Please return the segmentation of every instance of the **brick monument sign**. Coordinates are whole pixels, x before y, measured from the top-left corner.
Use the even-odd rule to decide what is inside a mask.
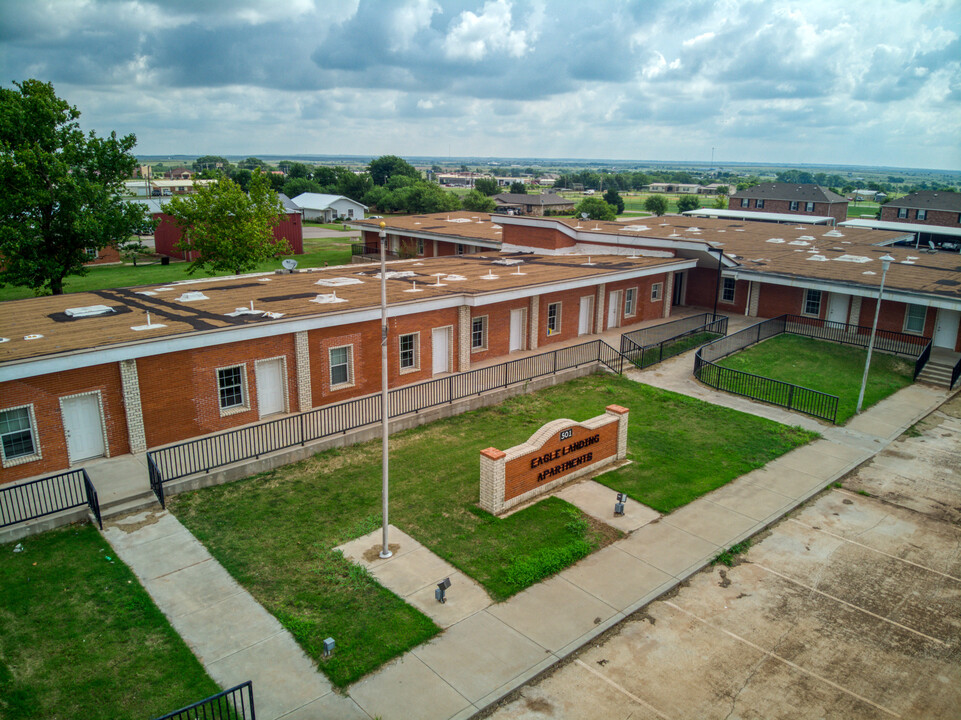
[[[550,492],[558,486],[593,472],[606,465],[625,459],[627,438],[628,409],[611,404],[604,414],[579,423],[566,419],[555,420],[542,426],[527,442],[504,451],[490,447],[480,452],[480,506],[495,515],[502,514],[513,507]]]

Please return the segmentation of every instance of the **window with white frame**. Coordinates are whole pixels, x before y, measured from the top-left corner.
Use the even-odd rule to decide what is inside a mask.
[[[805,292],[802,314],[808,316],[819,317],[821,308],[822,294],[820,290],[807,289]]]
[[[924,330],[927,308],[924,306],[912,304],[908,304],[906,308],[904,326],[904,331],[910,333],[921,334]]]
[[[331,388],[353,384],[352,358],[352,345],[330,348],[329,353],[330,383]]]
[[[733,303],[735,299],[736,285],[736,281],[732,278],[723,278],[722,281],[721,302]]]
[[[217,369],[217,373],[220,409],[222,413],[247,409],[246,374],[245,364]]]
[[[31,404],[0,411],[0,449],[5,466],[13,461],[17,463],[39,458],[39,450],[35,436],[36,429]]]
[[[423,256],[425,253],[425,243],[423,239],[417,239],[417,252],[418,256]]]
[[[813,202],[807,202],[805,206],[805,211],[808,212],[813,212],[815,208],[815,203]]]
[[[897,217],[899,219],[908,219],[908,208],[898,208]]]
[[[663,283],[654,283],[651,287],[651,301],[658,301],[662,299],[663,295]]]
[[[742,198],[741,201],[741,208],[745,208],[749,207],[751,201],[747,198]]]
[[[416,370],[419,366],[419,333],[412,333],[399,336],[399,359],[401,372]]]
[[[790,211],[797,211],[799,207],[799,202],[797,201],[791,201],[790,204]]]
[[[765,203],[764,199],[756,199],[755,203],[755,207],[758,209],[763,209],[764,207],[764,203]]]
[[[481,316],[472,318],[471,333],[471,347],[472,351],[478,351],[487,349],[487,316]]]
[[[927,210],[918,209],[917,211],[916,209],[916,219],[919,220],[926,220],[927,216]]]
[[[561,329],[561,303],[553,303],[548,305],[547,314],[547,332],[548,336],[559,333]]]
[[[624,303],[624,316],[628,317],[636,315],[637,307],[637,288],[629,288],[625,290]]]

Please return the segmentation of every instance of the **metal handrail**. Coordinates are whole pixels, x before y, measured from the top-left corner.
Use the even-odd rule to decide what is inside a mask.
[[[689,317],[621,335],[620,352],[638,367],[645,368],[663,361],[665,357],[664,350],[681,339],[703,332],[722,335],[727,335],[728,318],[724,316],[715,316],[710,313],[705,313],[700,315]],[[659,337],[672,327],[676,329],[683,327],[687,329],[657,341],[644,343],[645,335],[655,334]]]
[[[0,528],[86,505],[91,511],[102,530],[102,523],[98,495],[85,469],[79,468],[54,475],[0,488]]]
[[[248,681],[223,691],[198,702],[154,719],[155,720],[221,720],[256,720],[252,687],[252,681]]]

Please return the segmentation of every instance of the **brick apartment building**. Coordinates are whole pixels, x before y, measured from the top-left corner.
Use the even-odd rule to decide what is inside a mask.
[[[910,235],[875,230],[786,225],[681,217],[650,218],[629,224],[549,218],[447,213],[389,219],[385,232],[415,255],[389,265],[389,381],[392,387],[472,369],[475,364],[590,336],[595,333],[671,316],[678,305],[761,318],[787,313],[856,325],[871,325],[881,274],[879,256],[890,252],[896,260],[888,271],[879,327],[915,335],[949,352],[961,352],[961,273],[955,253],[919,253],[912,247],[890,246]],[[380,386],[380,279],[377,265],[358,264],[309,272],[239,276],[6,302],[0,315],[0,484],[46,474],[92,459],[144,450],[374,393]],[[358,223],[370,244],[376,220]],[[457,246],[469,242],[476,252],[456,254]]]
[[[728,206],[732,210],[801,215],[832,217],[838,222],[847,220],[847,199],[823,187],[811,184],[764,183],[734,193],[730,196]]]
[[[919,191],[891,201],[881,207],[881,221],[897,221],[953,228],[961,228],[961,193],[938,191]]]

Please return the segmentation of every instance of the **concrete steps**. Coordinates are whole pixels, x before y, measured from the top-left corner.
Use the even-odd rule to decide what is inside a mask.
[[[160,509],[160,505],[155,494],[149,488],[131,496],[115,498],[100,504],[101,515],[103,522],[129,513],[146,509]]]
[[[916,380],[921,382],[939,387],[948,388],[950,382],[953,366],[930,360],[924,367]]]

